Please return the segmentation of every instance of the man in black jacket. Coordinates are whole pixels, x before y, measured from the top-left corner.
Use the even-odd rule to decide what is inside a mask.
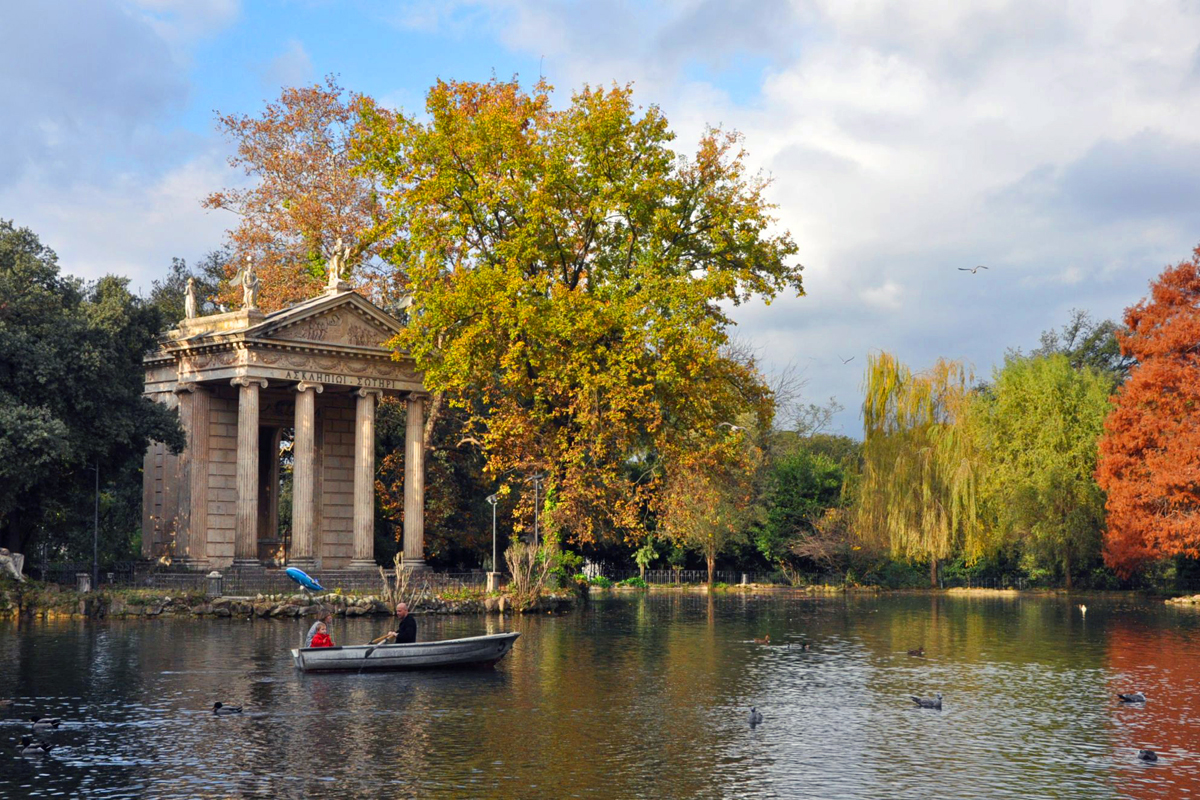
[[[408,613],[407,603],[402,602],[397,604],[395,612],[398,621],[396,630],[390,631],[387,635],[389,643],[414,643],[416,639],[416,628],[415,621]]]

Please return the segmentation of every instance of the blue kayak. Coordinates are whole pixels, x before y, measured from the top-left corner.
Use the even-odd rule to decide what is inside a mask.
[[[302,587],[311,591],[325,591],[323,587],[315,580],[305,572],[295,567],[289,567],[284,571],[288,576]]]

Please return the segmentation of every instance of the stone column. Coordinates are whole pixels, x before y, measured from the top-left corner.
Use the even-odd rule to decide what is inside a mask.
[[[407,400],[406,445],[404,486],[404,566],[410,569],[425,569],[423,520],[424,514],[424,447],[423,443],[424,423],[423,413],[424,395],[411,393]]]
[[[188,523],[189,550],[187,556],[190,566],[199,569],[208,567],[208,496],[209,474],[211,393],[202,386],[193,384],[196,388],[192,393],[192,425],[188,435],[188,451],[190,455],[190,509]]]
[[[374,543],[375,412],[377,397],[381,394],[380,390],[361,388],[356,393],[354,488],[353,523],[353,558],[350,565],[351,569],[375,569]]]
[[[235,512],[235,540],[234,567],[260,567],[257,552],[259,437],[259,390],[267,385],[266,379],[245,377],[232,378],[231,385],[239,387],[236,485],[237,497]]]
[[[296,386],[293,481],[292,537],[288,563],[301,569],[308,570],[315,568],[314,545],[315,516],[314,511],[315,455],[315,396],[324,390],[321,384],[302,381]]]
[[[191,476],[194,469],[195,427],[195,396],[196,384],[191,382],[177,384],[174,391],[178,399],[178,410],[180,424],[185,434],[186,446],[177,458],[174,478],[178,486],[178,508],[176,516],[174,539],[171,552],[171,557],[173,561],[187,566],[191,565],[191,553],[192,483]]]

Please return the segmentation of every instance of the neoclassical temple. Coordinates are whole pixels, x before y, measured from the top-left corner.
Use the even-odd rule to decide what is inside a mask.
[[[381,396],[397,396],[407,403],[404,517],[404,559],[406,566],[423,567],[424,468],[422,439],[424,394],[421,377],[410,359],[394,360],[392,351],[381,346],[401,327],[396,320],[353,290],[334,271],[323,295],[267,315],[256,309],[257,279],[249,266],[243,286],[245,301],[242,310],[198,317],[190,285],[187,318],[165,336],[159,348],[146,356],[145,394],[178,409],[188,447],[178,457],[154,442],[144,458],[143,555],[198,569],[289,565],[318,570],[374,568],[374,434],[376,406]],[[280,446],[286,436],[292,440],[293,472],[290,542],[279,538]]]

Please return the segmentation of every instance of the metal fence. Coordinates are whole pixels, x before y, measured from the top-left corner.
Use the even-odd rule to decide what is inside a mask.
[[[99,574],[99,586],[123,586],[185,592],[207,590],[207,570],[185,572],[160,570],[139,562],[122,562],[114,565],[102,565]],[[298,591],[297,585],[281,569],[239,570],[226,568],[216,570],[222,574],[222,593],[228,596],[249,596],[259,594],[290,594]],[[321,585],[331,590],[339,589],[346,592],[381,592],[382,584],[378,570],[325,570],[310,573]],[[433,590],[459,590],[486,585],[486,572],[438,572],[430,571],[419,574],[418,580],[427,582]],[[92,565],[88,563],[59,563],[37,570],[34,576],[44,581],[71,586],[75,586],[77,573],[91,574]],[[393,572],[387,570],[389,584],[393,579]]]
[[[647,569],[643,578],[650,584],[687,584],[708,583],[708,570],[697,570]],[[714,582],[730,584],[750,583],[763,584],[788,584],[786,578],[777,572],[763,573],[723,570],[715,570],[714,575]],[[601,573],[615,582],[642,575],[638,570],[602,570]]]

